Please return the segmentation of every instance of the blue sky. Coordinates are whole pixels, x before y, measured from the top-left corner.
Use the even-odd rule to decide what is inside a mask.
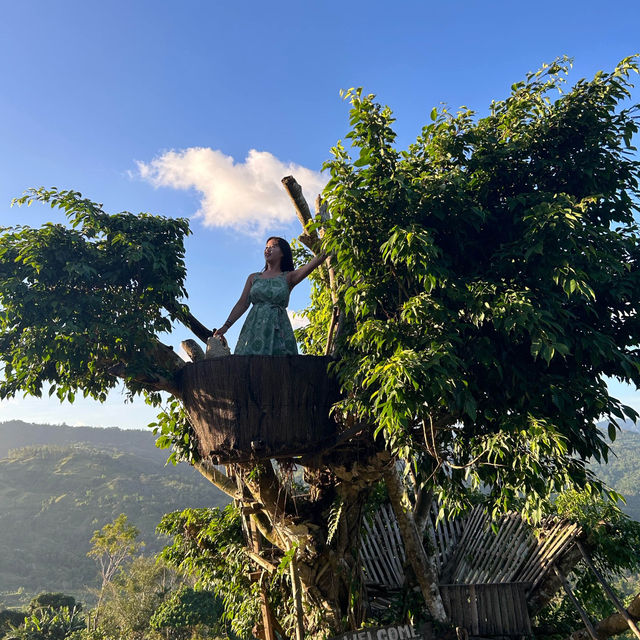
[[[278,179],[293,172],[312,202],[324,178],[319,172],[332,147],[348,131],[348,110],[338,91],[359,85],[395,110],[399,146],[407,146],[419,132],[433,106],[446,103],[453,109],[465,104],[483,114],[491,100],[504,97],[512,83],[563,53],[575,58],[571,81],[611,68],[622,58],[640,51],[640,4],[639,0],[538,2],[460,0],[447,2],[397,1],[250,2],[113,0],[3,1],[0,28],[0,225],[39,224],[52,216],[50,209],[10,209],[9,201],[28,187],[41,185],[75,189],[104,204],[107,211],[141,211],[192,218],[192,234],[187,244],[189,302],[195,315],[209,326],[220,326],[237,298],[248,273],[259,269],[266,235],[294,236],[300,231]],[[144,404],[125,405],[117,392],[104,406],[81,400],[72,405],[26,399],[0,404],[0,419],[106,426],[143,427],[154,415]],[[634,390],[615,386],[617,395],[640,409],[640,395]],[[308,290],[302,285],[292,294],[291,309],[303,308]],[[167,339],[177,347],[188,334],[179,329]],[[240,322],[227,334],[234,343]],[[640,103],[640,89],[634,90],[634,100]]]

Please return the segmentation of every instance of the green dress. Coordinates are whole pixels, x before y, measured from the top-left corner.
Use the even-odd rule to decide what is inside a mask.
[[[289,300],[290,292],[285,273],[272,278],[260,278],[258,274],[254,278],[249,295],[249,300],[253,305],[241,330],[235,351],[235,355],[292,355],[297,354],[297,346],[292,327],[286,310]]]

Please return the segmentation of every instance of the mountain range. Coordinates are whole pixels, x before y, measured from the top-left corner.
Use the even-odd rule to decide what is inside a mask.
[[[168,451],[155,449],[153,434],[149,431],[42,425],[13,421],[0,424],[0,607],[24,604],[34,595],[43,591],[63,591],[82,600],[88,599],[88,588],[97,586],[98,576],[94,562],[87,555],[92,534],[123,512],[140,531],[140,539],[146,543],[144,554],[153,555],[166,544],[154,531],[164,513],[184,508],[223,506],[229,499],[187,464],[165,465]]]

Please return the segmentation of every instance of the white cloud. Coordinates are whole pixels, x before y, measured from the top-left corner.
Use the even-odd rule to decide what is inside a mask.
[[[137,162],[138,176],[158,187],[168,187],[185,190],[194,189],[202,195],[197,215],[203,219],[206,226],[217,227],[229,227],[252,234],[261,235],[296,220],[292,204],[281,183],[283,176],[293,175],[301,186],[311,208],[326,182],[320,173],[293,163],[284,163],[267,151],[250,150],[244,162],[235,162],[232,157],[211,148],[195,147],[177,151],[169,151],[153,159],[149,163]]]
[[[287,310],[288,315],[294,330],[296,329],[305,327],[309,325],[309,321],[303,313],[302,311],[297,311]]]

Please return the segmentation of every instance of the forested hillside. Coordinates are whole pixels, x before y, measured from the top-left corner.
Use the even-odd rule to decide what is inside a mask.
[[[227,503],[227,498],[188,465],[164,466],[165,452],[154,452],[151,434],[115,430],[95,430],[97,436],[106,431],[129,440],[145,435],[150,453],[145,457],[111,448],[99,449],[86,444],[32,446],[14,450],[0,462],[0,602],[7,606],[27,602],[33,594],[43,591],[63,591],[84,600],[87,596],[85,586],[96,585],[96,569],[93,561],[86,557],[93,532],[123,512],[141,532],[140,538],[146,542],[145,552],[150,554],[158,551],[164,544],[155,534],[155,528],[164,513],[188,507],[218,506]],[[55,431],[61,427],[48,427],[53,435],[64,435]],[[0,432],[6,432],[6,423]]]
[[[115,427],[110,428],[74,427],[66,425],[32,424],[17,420],[0,422],[0,459],[6,457],[9,450],[32,445],[66,445],[78,443],[87,443],[97,448],[115,448],[121,451],[131,453],[141,457],[164,463],[168,455],[166,451],[157,449],[154,445],[154,437],[150,429],[122,429]]]
[[[640,432],[636,431],[623,430],[618,435],[612,446],[613,451],[615,455],[611,455],[607,464],[596,465],[592,466],[597,475],[605,481],[607,485],[619,492],[626,498],[627,504],[623,506],[623,510],[635,520],[640,521]]]

